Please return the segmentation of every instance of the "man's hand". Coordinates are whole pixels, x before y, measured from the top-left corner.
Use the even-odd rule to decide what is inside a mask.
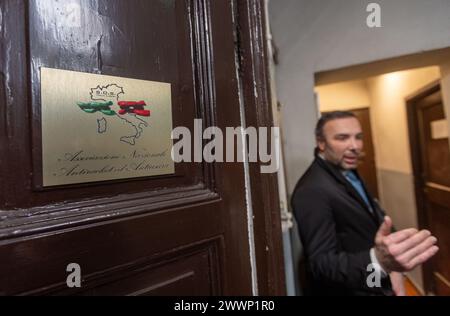
[[[391,233],[392,225],[392,220],[386,216],[383,223],[378,230],[375,240],[375,254],[381,266],[387,273],[396,272],[402,272],[409,271],[426,261],[436,254],[439,249],[436,245],[437,239],[427,230],[418,231],[413,228]]]
[[[392,283],[392,288],[396,296],[406,296],[405,285],[404,281],[405,282],[403,274],[398,272],[392,272],[390,275],[391,285]]]

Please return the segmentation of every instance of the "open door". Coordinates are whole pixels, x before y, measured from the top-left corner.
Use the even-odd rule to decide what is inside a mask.
[[[284,293],[280,219],[275,175],[260,175],[258,166],[250,165],[247,171],[243,163],[178,163],[173,174],[46,187],[42,186],[41,71],[43,67],[150,81],[171,83],[172,127],[185,126],[193,131],[194,119],[202,119],[204,126],[233,127],[242,126],[244,112],[247,123],[256,126],[271,126],[270,99],[264,64],[263,11],[260,1],[192,0],[137,1],[133,0],[28,0],[6,0],[0,2],[0,187],[0,295],[42,294],[111,295],[276,295]],[[82,283],[80,288],[68,288],[66,282],[70,262],[81,266]],[[64,134],[54,134],[55,139],[64,140]],[[154,137],[168,137],[155,133]]]
[[[420,228],[429,229],[438,240],[439,251],[430,263],[424,264],[425,285],[426,291],[439,295],[450,296],[450,160],[450,151],[449,147],[447,123],[442,102],[441,89],[438,83],[421,92],[415,97],[408,101],[408,107],[410,134],[415,182]]]

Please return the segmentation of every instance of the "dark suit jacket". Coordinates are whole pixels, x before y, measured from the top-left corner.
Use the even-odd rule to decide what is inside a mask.
[[[372,271],[366,271],[370,262],[370,250],[374,245],[375,235],[384,218],[384,213],[374,199],[367,193],[374,213],[371,213],[367,205],[350,183],[346,179],[338,168],[317,156],[314,162],[298,182],[292,197],[292,204],[305,254],[307,266],[307,282],[304,294],[315,295],[392,295],[391,283],[388,277],[381,280],[382,288],[370,288],[366,281]]]

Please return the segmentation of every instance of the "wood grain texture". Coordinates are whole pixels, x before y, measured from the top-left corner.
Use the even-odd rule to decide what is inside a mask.
[[[56,0],[0,1],[1,26],[0,63],[0,175],[2,179],[0,196],[0,294],[11,295],[253,295],[249,240],[245,171],[242,163],[177,163],[175,175],[45,188],[40,187],[41,169],[40,66],[172,83],[173,125],[193,129],[194,119],[201,118],[205,127],[216,125],[221,128],[242,125],[241,106],[245,106],[249,124],[260,126],[271,125],[269,98],[248,93],[243,100],[240,96],[241,88],[257,82],[263,94],[268,94],[263,38],[256,36],[262,29],[262,1],[241,2],[196,0],[177,1],[97,0],[81,2],[82,26],[77,28],[63,22],[64,3]],[[281,235],[275,175],[261,175],[252,167],[252,198],[255,214],[255,239],[259,293],[284,294],[283,281]],[[82,269],[83,285],[82,289],[68,289],[65,285],[68,263],[79,263]],[[259,45],[257,50],[240,51],[238,47],[255,45]],[[246,60],[246,67],[241,69],[236,60]],[[235,36],[236,32],[240,34],[238,43]],[[254,75],[254,67],[261,69]]]

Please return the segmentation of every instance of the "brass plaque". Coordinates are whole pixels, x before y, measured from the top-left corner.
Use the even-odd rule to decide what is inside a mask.
[[[174,174],[174,163],[171,157],[172,139],[171,141],[172,122],[171,84],[165,83],[139,80],[45,68],[41,68],[42,140],[43,166],[43,187],[62,185],[161,175]]]

